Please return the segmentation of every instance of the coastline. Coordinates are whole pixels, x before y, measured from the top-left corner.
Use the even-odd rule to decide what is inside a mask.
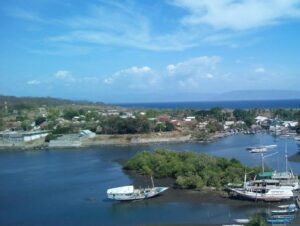
[[[210,134],[209,138],[206,140],[198,140],[193,137],[192,133],[186,133],[175,131],[171,132],[163,132],[144,134],[128,134],[106,135],[96,135],[95,137],[82,139],[78,138],[78,140],[72,141],[68,140],[60,142],[51,141],[48,143],[43,139],[31,142],[25,142],[19,143],[12,145],[6,145],[0,144],[0,151],[10,151],[41,150],[49,148],[53,148],[66,149],[74,148],[78,149],[83,148],[97,146],[132,146],[144,144],[165,143],[185,143],[189,142],[202,143],[208,143],[227,136],[227,134],[220,132],[214,134]]]

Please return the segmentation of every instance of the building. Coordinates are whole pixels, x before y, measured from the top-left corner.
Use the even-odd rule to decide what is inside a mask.
[[[1,132],[0,135],[0,143],[13,144],[11,145],[15,144],[20,143],[33,141],[38,139],[46,137],[48,135],[48,131],[34,131],[32,132]]]

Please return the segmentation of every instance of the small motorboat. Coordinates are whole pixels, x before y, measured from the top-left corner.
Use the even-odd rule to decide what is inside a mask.
[[[237,223],[242,224],[246,224],[250,222],[250,220],[248,219],[235,219],[234,221]]]
[[[280,209],[276,210],[272,210],[271,213],[274,215],[290,214],[294,213],[298,210],[295,204],[293,202],[292,204],[283,206],[279,206]]]

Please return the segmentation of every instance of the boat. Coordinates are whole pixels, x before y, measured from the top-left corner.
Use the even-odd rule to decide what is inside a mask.
[[[282,215],[291,214],[295,213],[298,209],[297,210],[296,204],[292,203],[293,204],[283,206],[279,206],[280,209],[274,210],[273,210],[270,212],[274,215]]]
[[[237,223],[242,224],[246,224],[250,222],[250,220],[246,218],[244,219],[235,219],[234,221]]]
[[[267,152],[267,148],[265,147],[253,147],[249,149],[248,149],[250,153],[262,153]]]
[[[299,190],[299,183],[298,176],[293,174],[292,170],[284,172],[282,172],[272,171],[274,172],[262,172],[257,175],[257,178],[260,179],[269,179],[278,180],[280,185],[285,186],[291,186],[293,191]]]
[[[107,191],[107,195],[108,199],[123,201],[136,200],[145,199],[154,197],[167,190],[169,188],[167,187],[154,187],[153,178],[151,177],[152,184],[152,188],[136,188],[132,185],[113,188],[108,189]]]
[[[278,146],[275,144],[271,145],[267,145],[263,147],[267,148],[276,148]]]
[[[257,175],[257,178],[260,179],[265,179],[278,180],[280,185],[282,186],[286,186],[291,187],[293,191],[295,191],[299,190],[300,186],[299,185],[299,180],[297,175],[294,175],[292,169],[288,170],[288,162],[287,145],[285,145],[285,171],[281,172],[274,171],[272,172],[265,172],[264,169],[264,158],[269,157],[270,157],[275,154],[277,154],[277,152],[272,153],[268,155],[263,155],[265,154],[261,153],[262,163],[262,172]]]
[[[247,150],[251,153],[262,153],[267,152],[267,149],[272,149],[277,147],[277,145],[275,144],[270,144],[272,145],[267,145],[255,147],[247,147],[246,150]]]
[[[281,201],[288,200],[294,197],[294,194],[291,186],[281,186],[278,180],[272,180],[274,179],[266,180],[260,180],[246,181],[246,175],[245,173],[244,184],[243,188],[234,188],[228,187],[229,191],[230,191],[238,197],[252,200],[257,201],[268,201],[266,202],[275,201]]]
[[[267,219],[267,222],[271,224],[285,224],[289,223],[294,220],[294,216],[292,215],[289,215],[285,216],[275,216],[277,217],[272,216]]]

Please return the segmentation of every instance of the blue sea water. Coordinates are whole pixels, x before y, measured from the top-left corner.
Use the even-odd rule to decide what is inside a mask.
[[[289,100],[254,100],[232,101],[210,101],[188,102],[162,102],[140,103],[121,103],[116,105],[124,107],[134,107],[149,108],[180,109],[184,108],[201,109],[209,109],[214,107],[229,108],[234,109],[239,108],[243,109],[260,108],[300,108],[300,99],[293,99]]]
[[[103,146],[80,149],[57,150],[53,149],[37,151],[15,152],[0,152],[0,225],[11,226],[17,225],[30,226],[42,226],[62,225],[66,226],[97,225],[196,225],[219,225],[233,223],[235,218],[245,218],[257,213],[268,211],[278,204],[268,204],[220,198],[212,199],[201,196],[196,192],[187,192],[170,189],[157,198],[134,202],[114,202],[106,199],[106,189],[119,186],[131,184],[138,186],[150,185],[149,178],[142,180],[122,170],[121,162],[125,161],[136,153],[143,150],[153,150],[159,147],[163,147],[177,151],[186,150],[229,158],[235,157],[247,165],[260,165],[261,158],[259,154],[251,154],[245,150],[246,147],[264,144],[277,144],[277,155],[265,159],[266,164],[277,170],[285,169],[283,164],[285,139],[281,139],[265,134],[258,134],[254,135],[236,135],[227,137],[208,144],[190,143],[168,144],[158,144],[131,146]],[[287,144],[289,155],[297,154],[298,150],[297,146],[293,139],[288,139]],[[293,169],[295,173],[300,174],[300,163],[289,162],[289,166]],[[156,186],[166,186],[168,182],[155,179]],[[299,215],[291,225],[300,225]]]

